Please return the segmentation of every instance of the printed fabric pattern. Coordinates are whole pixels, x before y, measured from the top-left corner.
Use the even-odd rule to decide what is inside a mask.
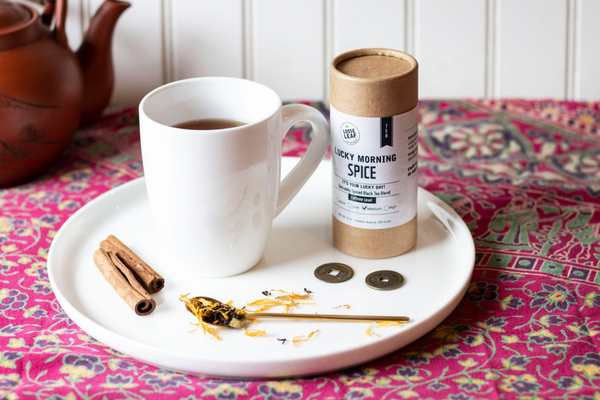
[[[128,357],[95,340],[77,326],[60,307],[49,283],[46,265],[49,246],[57,231],[77,209],[110,189],[142,175],[137,107],[111,109],[99,122],[78,131],[59,161],[34,181],[0,191],[0,399],[184,399],[253,400],[348,399],[553,399],[600,400],[600,103],[541,101],[463,101],[422,101],[420,107],[418,184],[436,195],[453,208],[466,222],[476,243],[476,260],[471,284],[456,310],[431,332],[415,342],[379,360],[355,368],[316,377],[281,380],[224,380],[188,375],[152,366]],[[309,146],[310,128],[296,124],[283,143],[285,156],[301,156]],[[328,107],[322,103],[308,103],[328,115]]]

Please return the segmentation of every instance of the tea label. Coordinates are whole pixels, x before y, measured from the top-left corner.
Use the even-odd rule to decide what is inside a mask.
[[[367,229],[385,229],[402,225],[416,216],[417,210],[418,125],[418,107],[399,115],[382,118],[359,117],[346,114],[331,107],[330,112],[332,145],[333,179],[333,215],[340,221],[350,226]]]

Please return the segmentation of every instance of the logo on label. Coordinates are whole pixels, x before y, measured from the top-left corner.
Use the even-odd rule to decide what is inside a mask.
[[[359,141],[360,137],[360,133],[357,127],[349,122],[342,123],[340,130],[341,136],[344,142],[349,145],[354,145]]]

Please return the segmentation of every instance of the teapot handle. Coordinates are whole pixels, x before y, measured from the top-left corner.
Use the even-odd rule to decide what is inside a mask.
[[[44,6],[43,12],[41,16],[41,22],[49,27],[52,21],[54,10],[54,2],[52,1],[48,1]]]
[[[52,18],[54,15],[54,28],[53,35],[57,43],[62,46],[68,47],[68,41],[65,30],[67,10],[67,0],[49,0],[45,5],[42,16],[42,22],[47,25],[51,25]]]

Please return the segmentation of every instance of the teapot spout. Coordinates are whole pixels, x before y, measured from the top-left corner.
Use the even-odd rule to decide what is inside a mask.
[[[106,0],[100,7],[92,19],[80,47],[76,53],[83,73],[85,89],[83,111],[80,124],[86,124],[92,122],[100,116],[110,100],[113,91],[114,81],[114,73],[112,55],[112,37],[117,20],[123,12],[131,4],[123,1]]]

